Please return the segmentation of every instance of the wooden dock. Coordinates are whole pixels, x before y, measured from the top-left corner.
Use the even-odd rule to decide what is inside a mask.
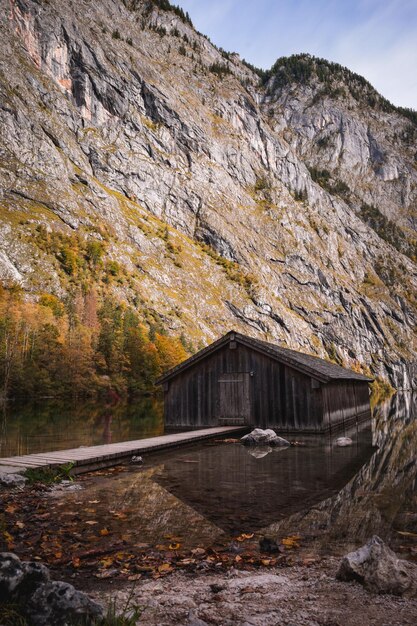
[[[164,449],[173,448],[200,442],[215,437],[223,437],[228,435],[237,436],[247,431],[247,427],[237,426],[227,426],[202,429],[125,442],[87,447],[80,447],[67,450],[56,451],[4,458],[0,458],[0,473],[2,466],[9,468],[15,467],[16,471],[29,469],[54,468],[70,463],[74,465],[70,473],[77,474],[115,465],[125,462],[132,456],[144,455]]]

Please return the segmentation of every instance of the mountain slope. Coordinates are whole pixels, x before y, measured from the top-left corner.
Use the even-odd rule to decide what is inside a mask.
[[[181,15],[164,2],[105,0],[99,3],[22,0],[1,1],[0,82],[0,123],[1,238],[0,269],[3,279],[20,282],[33,299],[46,292],[62,296],[92,278],[82,266],[69,263],[67,252],[78,237],[77,252],[96,241],[107,265],[117,263],[118,278],[109,284],[117,297],[153,311],[172,334],[186,333],[197,347],[232,327],[299,349],[367,368],[404,388],[415,384],[416,314],[415,214],[417,186],[415,124],[400,112],[366,104],[362,97],[355,99],[341,76],[334,74],[327,93],[313,71],[305,80],[281,80],[279,66],[263,85],[258,76],[236,56],[220,52]],[[51,247],[48,231],[55,233],[59,243]]]

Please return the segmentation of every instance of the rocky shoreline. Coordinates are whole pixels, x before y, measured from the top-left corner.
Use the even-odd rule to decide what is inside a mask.
[[[130,605],[142,607],[140,623],[152,626],[206,626],[210,625],[227,626],[389,626],[402,626],[415,624],[417,613],[417,599],[405,599],[391,595],[375,595],[366,590],[357,582],[339,582],[335,576],[340,562],[337,558],[329,557],[314,565],[272,569],[263,568],[255,572],[230,570],[226,573],[212,573],[193,576],[182,573],[175,573],[165,579],[138,584],[133,590],[131,585],[117,591],[93,592],[93,597],[101,601],[115,598],[119,606],[123,606],[130,597]]]
[[[212,624],[224,626],[269,626],[278,625],[296,626],[349,626],[379,624],[401,625],[414,624],[417,613],[417,565],[398,558],[376,535],[364,546],[340,559],[329,557],[288,567],[267,567],[249,571],[232,568],[218,573],[203,568],[193,574],[178,571],[159,579],[148,580],[137,577],[129,581],[115,581],[118,589],[114,590],[111,578],[96,583],[90,591],[91,597],[68,583],[53,580],[47,567],[37,562],[24,562],[12,553],[0,553],[0,608],[10,603],[17,607],[30,626],[48,626],[78,623],[106,625],[106,608],[112,606],[130,624],[205,626]]]

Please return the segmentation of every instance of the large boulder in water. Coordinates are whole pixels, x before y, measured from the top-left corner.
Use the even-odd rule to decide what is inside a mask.
[[[270,429],[265,429],[255,428],[252,432],[246,435],[241,438],[241,442],[245,445],[266,445],[274,447],[275,446],[290,446],[290,442],[277,435],[274,430]]]
[[[341,562],[337,575],[338,579],[344,581],[356,580],[363,584],[369,591],[381,594],[390,594],[409,597],[417,597],[417,566],[410,562],[400,559],[378,536],[374,536],[369,542],[357,550],[346,555]]]

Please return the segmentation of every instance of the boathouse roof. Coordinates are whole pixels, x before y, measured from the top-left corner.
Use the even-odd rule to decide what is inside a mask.
[[[317,379],[321,382],[326,383],[339,380],[351,380],[372,382],[373,379],[315,356],[282,347],[272,343],[250,337],[231,330],[219,339],[170,370],[158,380],[157,384],[164,383],[229,343],[234,341],[267,355],[276,360],[305,374]]]

